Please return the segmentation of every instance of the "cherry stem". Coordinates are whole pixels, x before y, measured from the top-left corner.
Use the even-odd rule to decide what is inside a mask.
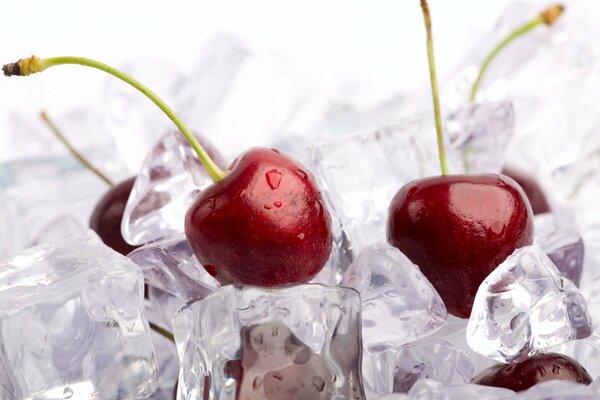
[[[45,111],[40,112],[40,117],[49,129],[55,136],[58,140],[62,142],[64,146],[68,149],[72,156],[73,156],[91,172],[94,174],[108,185],[113,186],[114,185],[113,181],[104,174],[97,168],[81,153],[76,149],[62,133],[55,123],[52,121]]]
[[[170,332],[164,328],[161,327],[151,322],[149,322],[149,324],[150,328],[167,339],[175,343],[175,339],[173,333]]]
[[[492,62],[500,52],[512,42],[518,38],[524,35],[540,25],[544,25],[551,26],[561,16],[564,11],[564,5],[554,5],[546,9],[535,18],[527,22],[516,29],[498,43],[487,56],[481,64],[477,78],[472,86],[469,99],[472,103],[475,101],[479,88],[482,82],[483,78]]]
[[[427,46],[429,66],[431,86],[433,97],[434,113],[437,136],[437,142],[442,177],[448,174],[448,169],[445,150],[444,146],[443,133],[437,78],[434,55],[430,13],[428,4],[426,0],[421,0],[421,6],[423,13],[427,35]]]
[[[26,76],[43,71],[49,68],[61,65],[78,65],[97,69],[105,72],[127,83],[135,88],[147,97],[161,109],[173,122],[176,125],[195,151],[207,171],[214,182],[218,182],[225,177],[226,173],[218,167],[184,123],[164,101],[147,87],[129,75],[115,68],[101,62],[91,59],[80,57],[66,56],[41,59],[33,55],[32,57],[19,60],[18,62],[4,65],[3,69],[5,76]]]

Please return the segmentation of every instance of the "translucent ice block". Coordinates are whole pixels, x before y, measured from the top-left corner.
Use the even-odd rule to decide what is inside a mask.
[[[467,330],[467,340],[470,347],[477,352],[491,358],[504,362],[517,361],[543,349],[569,341],[588,337],[592,332],[592,324],[585,300],[575,285],[560,274],[550,259],[538,247],[528,246],[517,250],[493,271],[483,282],[477,292]]]
[[[143,310],[142,272],[131,261],[106,247],[92,232],[82,235],[31,248],[11,260],[3,262],[0,269],[0,340],[3,344],[0,353],[0,376],[9,381],[2,384],[13,388],[14,398],[35,400],[60,398],[89,399],[93,398],[122,399],[148,396],[155,391],[157,383],[157,367],[149,329]]]
[[[313,284],[305,284],[272,289],[249,287],[224,286],[205,299],[184,307],[174,319],[174,328],[182,368],[179,380],[180,399],[199,400],[210,397],[228,400],[241,398],[277,400],[282,398],[331,399],[364,399],[360,376],[360,302],[358,293],[351,289]]]

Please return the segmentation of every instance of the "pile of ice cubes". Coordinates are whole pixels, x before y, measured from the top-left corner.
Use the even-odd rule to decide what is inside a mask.
[[[159,400],[250,399],[591,399],[600,397],[600,386],[548,381],[523,393],[469,384],[474,375],[494,363],[518,361],[536,352],[559,352],[577,359],[593,377],[600,377],[600,218],[597,199],[600,192],[600,142],[596,133],[600,118],[590,110],[600,92],[600,56],[568,20],[554,29],[519,41],[484,81],[479,102],[469,104],[466,92],[482,52],[513,24],[512,15],[525,15],[530,11],[513,4],[494,31],[460,67],[443,94],[447,145],[452,173],[499,173],[507,163],[535,176],[550,198],[553,211],[535,216],[535,244],[515,251],[480,286],[469,321],[449,316],[441,298],[416,265],[397,249],[385,243],[386,208],[395,192],[407,181],[439,173],[432,113],[424,113],[383,127],[377,119],[395,106],[387,101],[378,110],[358,110],[330,93],[324,93],[289,66],[255,54],[230,37],[220,36],[209,45],[189,78],[169,65],[159,64],[163,93],[191,124],[229,157],[251,145],[277,145],[303,158],[320,185],[333,218],[334,244],[329,262],[312,283],[272,289],[222,286],[197,262],[183,233],[183,216],[192,199],[211,182],[186,142],[143,100],[111,82],[106,92],[108,111],[98,119],[89,111],[57,119],[65,131],[86,131],[79,148],[106,173],[118,180],[139,170],[121,227],[125,240],[140,247],[124,258],[106,247],[85,227],[94,204],[107,187],[40,133],[34,136],[48,143],[23,149],[22,156],[0,164],[0,264],[0,398],[13,400],[150,398]],[[347,136],[336,135],[340,126],[351,125],[350,120],[377,127]],[[42,128],[16,118],[10,133],[17,139],[24,128],[39,132]],[[131,65],[131,72],[143,81],[156,73]],[[155,327],[174,333],[176,345]],[[270,107],[256,104],[257,92]],[[148,145],[145,160],[136,150]]]

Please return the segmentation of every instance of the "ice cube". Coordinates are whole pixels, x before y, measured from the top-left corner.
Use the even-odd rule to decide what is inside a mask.
[[[381,243],[366,247],[346,272],[342,280],[341,285],[355,288],[361,293],[362,309],[362,324],[363,344],[366,350],[372,352],[383,352],[424,337],[434,332],[444,324],[447,318],[447,312],[442,300],[437,292],[416,266],[399,250],[386,243]]]
[[[560,274],[550,259],[536,246],[527,246],[517,250],[495,269],[483,282],[477,292],[467,330],[467,340],[470,347],[478,353],[503,362],[518,361],[543,349],[572,340],[588,337],[592,332],[592,325],[585,300],[575,285]]]
[[[181,234],[168,239],[148,244],[133,251],[127,256],[144,271],[144,277],[147,284],[172,295],[185,302],[202,299],[221,285],[202,267],[196,258],[185,236]]]
[[[444,400],[462,400],[466,399],[489,400],[511,399],[515,392],[508,389],[469,384],[453,385],[445,385],[434,380],[424,379],[416,382],[409,392],[407,400],[437,399]]]
[[[358,293],[352,289],[314,284],[304,284],[273,289],[227,285],[219,289],[204,300],[190,304],[180,310],[174,320],[174,329],[182,368],[179,380],[179,397],[193,400],[203,399],[210,390],[210,397],[261,399],[277,400],[299,392],[311,399],[347,398],[364,399],[360,376],[360,302]]]
[[[342,102],[283,59],[269,54],[255,52],[239,39],[230,35],[220,34],[211,38],[201,53],[198,61],[184,85],[180,87],[176,108],[181,110],[183,119],[193,127],[207,134],[209,139],[231,159],[252,146],[266,146],[277,145],[282,150],[294,153],[298,149],[292,138],[303,138],[299,143],[303,150],[305,142],[317,138],[317,127],[332,111],[342,107]]]
[[[0,354],[0,374],[9,380],[1,383],[6,387],[12,387],[14,397],[21,399],[42,399],[62,398],[89,399],[94,397],[110,399],[145,397],[153,393],[157,384],[157,367],[148,325],[143,310],[142,274],[138,267],[129,260],[105,246],[91,230],[85,234],[30,248],[8,262],[2,262],[0,267],[0,340],[3,344]]]
[[[339,242],[343,237],[352,254],[357,254],[366,246],[375,242],[385,241],[385,229],[389,203],[401,186],[414,179],[424,176],[439,174],[439,162],[437,157],[433,119],[429,113],[406,120],[396,125],[350,136],[340,137],[316,144],[309,149],[311,161],[310,166],[322,190],[329,209],[339,219],[344,236],[340,235],[334,238],[338,247],[344,244]]]
[[[83,234],[89,229],[83,227],[74,216],[67,214],[57,217],[40,230],[39,234],[31,243],[32,246],[39,245],[49,241],[53,241],[72,236]]]
[[[515,115],[513,106],[510,101],[499,101],[468,104],[449,115],[445,125],[450,145],[451,154],[455,159],[456,165],[462,167],[460,172],[469,173],[499,173],[503,167],[507,146],[514,133],[515,123]]]
[[[539,400],[543,399],[562,400],[595,400],[599,398],[600,392],[589,386],[569,381],[553,380],[544,382],[543,382],[532,387],[525,392],[521,392],[509,399],[514,400]]]
[[[441,339],[426,338],[422,340],[404,345],[399,350],[395,356],[393,388],[393,392],[407,393],[417,381],[425,378],[432,379],[447,385],[455,385],[469,383],[474,374],[474,368],[468,356],[461,350]]]
[[[90,215],[98,199],[108,188],[106,184],[90,172],[71,156],[21,160],[0,164],[0,259],[14,255],[31,244],[58,215],[72,215],[81,226],[88,226]]]
[[[103,106],[103,124],[112,138],[122,157],[132,171],[138,171],[146,155],[154,144],[167,132],[176,128],[172,121],[154,104],[135,89],[112,77],[107,77],[105,86]],[[174,104],[181,86],[184,85],[183,76],[176,67],[163,59],[150,58],[146,59],[139,59],[124,65],[120,69],[132,75],[138,80],[149,87],[170,105]]]
[[[534,244],[539,247],[545,252],[555,265],[562,275],[569,279],[578,286],[581,279],[584,257],[584,243],[575,225],[568,216],[555,213],[544,213],[534,217],[534,228],[535,235],[534,240]]]
[[[173,132],[164,135],[149,152],[137,177],[126,207],[122,222],[122,231],[124,239],[132,245],[139,245],[166,238],[184,231],[185,214],[188,208],[200,191],[209,186],[213,182],[189,143],[180,133]],[[205,149],[218,165],[224,168],[224,161],[216,150],[202,138],[198,136],[200,143],[204,145]]]
[[[597,332],[585,339],[568,342],[552,348],[548,351],[566,355],[578,361],[588,372],[592,376],[600,376],[600,337]]]

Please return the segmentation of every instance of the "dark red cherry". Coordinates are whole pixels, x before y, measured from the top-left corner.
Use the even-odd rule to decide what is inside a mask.
[[[135,181],[135,176],[128,179],[110,188],[104,195],[97,204],[92,213],[89,224],[90,228],[96,232],[105,244],[121,254],[126,255],[137,248],[127,243],[123,238],[121,231],[121,223],[127,202]]]
[[[266,286],[271,286],[308,281],[322,269],[330,254],[332,242],[330,226],[331,219],[313,177],[301,164],[275,149],[252,148],[243,154],[233,163],[227,176],[204,190],[195,200],[186,214],[185,227],[186,236],[196,256],[205,268],[222,283],[239,283]]]
[[[399,190],[390,204],[387,234],[389,243],[401,250],[411,261],[417,264],[439,293],[444,301],[449,313],[462,318],[469,317],[476,292],[482,281],[508,256],[516,249],[532,243],[533,235],[533,221],[531,208],[521,188],[511,179],[503,175],[487,174],[483,175],[455,175],[431,177],[410,182]]]
[[[557,380],[570,381],[585,384],[590,384],[592,379],[588,372],[575,360],[564,355],[553,353],[533,355],[532,356],[520,362],[512,364],[497,364],[483,371],[473,378],[471,383],[488,386],[500,387],[510,389],[514,391],[523,391],[539,383],[551,380]]]
[[[534,215],[546,213],[551,211],[551,207],[543,190],[531,176],[509,167],[505,167],[502,171],[503,174],[510,177],[520,185],[530,202]]]

